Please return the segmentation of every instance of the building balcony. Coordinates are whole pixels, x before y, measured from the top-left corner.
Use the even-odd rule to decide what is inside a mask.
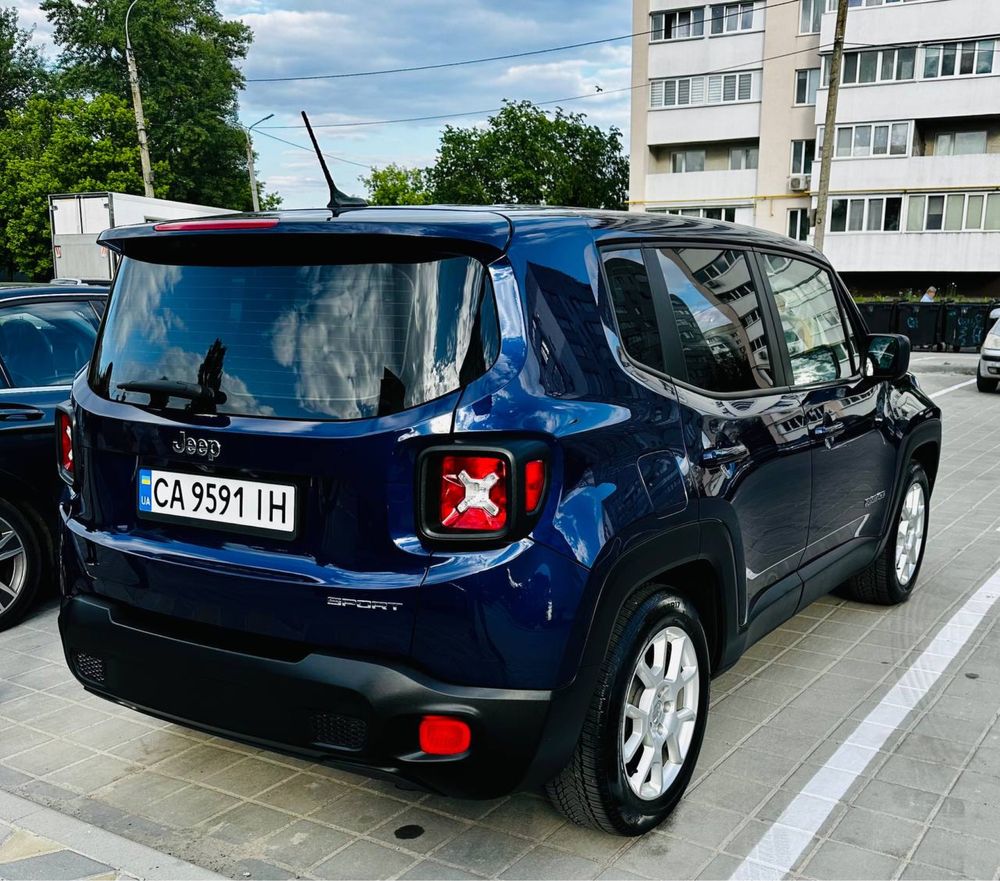
[[[1000,72],[992,75],[927,79],[841,87],[837,111],[838,123],[918,119],[932,117],[936,119],[972,117],[997,113],[997,96],[1000,92]],[[822,125],[825,119],[828,90],[820,89],[817,94],[816,119],[817,125]]]
[[[943,273],[1000,272],[1000,232],[889,232],[827,233],[823,251],[839,272],[908,272]],[[947,279],[941,279],[938,285],[946,283]]]
[[[741,33],[649,43],[648,75],[651,79],[699,74],[709,71],[722,70],[727,72],[742,69],[759,69],[764,51],[764,34],[762,30]]]
[[[847,20],[846,45],[896,45],[908,43],[950,41],[977,35],[1000,33],[1000,3],[977,0],[948,0],[948,2],[913,2],[851,8]],[[835,12],[823,15],[820,45],[829,46],[833,43],[836,18]]]
[[[648,204],[664,203],[670,205],[696,206],[706,202],[716,203],[725,202],[731,203],[751,201],[756,191],[757,171],[752,169],[736,171],[713,171],[678,173],[656,173],[647,175],[645,199]]]
[[[835,159],[831,164],[831,191],[836,192],[865,192],[966,189],[971,191],[995,188],[1000,182],[1000,153],[974,155],[893,157],[861,159]]]
[[[647,124],[647,146],[665,146],[679,144],[708,143],[717,141],[754,140],[760,137],[760,101],[743,103],[704,105],[648,111]]]

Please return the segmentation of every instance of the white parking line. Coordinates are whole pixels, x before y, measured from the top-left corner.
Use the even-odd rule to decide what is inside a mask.
[[[969,599],[940,630],[926,650],[922,653],[881,701],[795,797],[731,877],[759,881],[782,877],[790,871],[838,803],[893,733],[933,686],[971,637],[1000,596],[1000,570],[997,570]]]
[[[930,393],[928,397],[935,398],[956,390],[970,385],[976,382],[975,378],[961,382],[936,392]]]

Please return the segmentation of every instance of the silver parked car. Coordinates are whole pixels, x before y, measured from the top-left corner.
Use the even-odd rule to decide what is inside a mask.
[[[1000,382],[1000,318],[998,318],[987,335],[982,348],[977,373],[977,389],[982,392],[991,392],[996,391]]]

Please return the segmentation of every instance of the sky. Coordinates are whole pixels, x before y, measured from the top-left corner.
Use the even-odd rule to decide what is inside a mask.
[[[630,85],[630,41],[626,39],[590,47],[441,70],[336,79],[265,83],[253,79],[342,73],[431,64],[499,55],[627,35],[631,29],[630,0],[424,0],[417,2],[395,0],[217,0],[224,17],[240,19],[253,29],[254,41],[243,67],[248,82],[240,98],[240,119],[246,126],[273,112],[276,116],[255,130],[258,175],[290,208],[324,206],[328,198],[324,181],[302,128],[277,128],[302,125],[299,110],[306,109],[314,125],[362,122],[496,109],[506,99],[541,102],[583,95],[589,97],[564,103],[565,109],[588,114],[588,121],[604,128],[615,125],[628,135],[629,92],[611,92]],[[323,152],[352,162],[329,162],[338,187],[350,193],[364,194],[360,178],[368,173],[368,166],[432,164],[443,125],[483,125],[489,113],[478,112],[449,120],[317,129]],[[23,26],[35,26],[35,39],[52,55],[50,28],[32,0],[15,0]],[[140,68],[144,48],[135,46]],[[296,143],[299,147],[278,142],[275,137]]]

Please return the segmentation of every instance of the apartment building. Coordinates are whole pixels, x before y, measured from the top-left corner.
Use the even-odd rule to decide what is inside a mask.
[[[830,214],[824,250],[852,286],[862,291],[954,285],[959,292],[1000,295],[1000,0],[851,0],[832,161]],[[745,0],[699,4],[696,0],[634,0],[631,139],[631,209],[677,213],[744,222],[808,241],[822,148],[836,0]]]

